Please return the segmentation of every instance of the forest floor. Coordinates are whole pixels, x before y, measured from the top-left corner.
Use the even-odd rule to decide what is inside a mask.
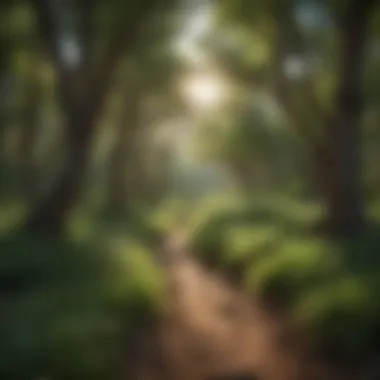
[[[210,272],[194,259],[186,249],[186,239],[184,234],[177,232],[169,237],[165,248],[161,253],[160,260],[167,272],[168,287],[168,300],[170,304],[170,314],[142,344],[134,362],[135,366],[132,378],[136,380],[260,380],[323,380],[345,378],[324,369],[322,365],[313,362],[300,347],[283,319],[265,310],[254,300],[234,288],[226,281],[214,273]]]

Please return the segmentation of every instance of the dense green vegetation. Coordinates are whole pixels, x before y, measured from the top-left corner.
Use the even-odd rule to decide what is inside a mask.
[[[380,9],[376,0],[279,0],[255,1],[239,0],[203,1],[161,0],[52,2],[47,0],[6,0],[0,6],[0,378],[20,380],[123,380],[142,332],[147,331],[168,314],[165,270],[160,265],[164,238],[180,233],[188,235],[188,253],[244,290],[256,301],[291,322],[317,353],[348,365],[365,361],[380,352],[380,279],[379,132],[380,77],[379,73]]]
[[[235,283],[241,285],[254,296],[258,296],[266,305],[287,314],[303,329],[305,334],[311,334],[316,348],[330,359],[347,361],[360,360],[378,347],[379,341],[380,321],[379,317],[380,299],[378,294],[380,266],[378,254],[380,246],[378,229],[374,228],[360,237],[330,239],[315,232],[315,224],[319,219],[323,211],[317,203],[308,201],[303,202],[287,196],[280,197],[266,194],[254,196],[249,200],[235,195],[228,198],[206,200],[189,220],[193,230],[190,243],[194,251],[204,263],[214,270],[222,271]]]
[[[1,378],[28,379],[44,374],[50,378],[77,378],[100,379],[119,378],[130,363],[128,353],[145,329],[152,325],[166,312],[164,304],[164,285],[163,274],[155,265],[150,235],[145,234],[143,241],[142,234],[130,229],[122,234],[106,234],[100,222],[82,218],[73,229],[78,233],[62,238],[43,238],[20,233],[17,229],[1,234],[0,245],[1,312],[0,345],[1,357],[0,368]]]

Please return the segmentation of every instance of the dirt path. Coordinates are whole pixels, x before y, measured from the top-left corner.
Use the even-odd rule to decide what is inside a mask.
[[[154,338],[147,342],[141,364],[135,378],[139,380],[212,380],[250,380],[254,379],[267,380],[300,380],[329,379],[325,374],[317,376],[316,370],[306,359],[302,359],[294,347],[281,347],[280,340],[284,327],[245,296],[232,289],[226,282],[202,268],[185,250],[181,233],[173,236],[168,240],[162,261],[168,273],[168,294],[170,299],[172,314],[162,325]],[[146,355],[150,351],[151,359]]]

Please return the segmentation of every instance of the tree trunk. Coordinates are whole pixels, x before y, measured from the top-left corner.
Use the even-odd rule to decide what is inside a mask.
[[[348,141],[344,138],[337,143],[334,153],[328,150],[315,154],[315,168],[317,185],[319,188],[324,201],[325,214],[325,218],[320,227],[325,232],[333,236],[348,236],[361,233],[365,226],[365,218],[360,187],[360,179],[358,167],[359,163],[357,141]]]
[[[3,175],[5,170],[6,154],[5,155],[6,147],[6,126],[7,128],[5,117],[3,116],[3,112],[0,108],[0,167],[1,175]]]
[[[108,204],[107,206],[110,212],[117,212],[125,209],[127,205],[134,201],[135,189],[134,174],[138,169],[135,163],[137,161],[134,156],[136,142],[136,133],[138,133],[140,112],[139,107],[139,98],[136,88],[129,88],[130,95],[126,101],[116,133],[114,146],[111,155],[109,165],[109,173]]]
[[[27,90],[26,101],[24,112],[22,116],[21,128],[18,145],[18,156],[21,169],[21,179],[25,193],[29,200],[35,201],[38,195],[40,186],[39,187],[38,168],[34,153],[38,139],[39,127],[39,115],[41,96],[40,88],[38,83],[32,83]]]
[[[292,85],[284,74],[283,65],[289,54],[295,51],[305,53],[304,43],[300,37],[298,30],[291,27],[293,25],[291,16],[281,8],[276,16],[281,22],[276,35],[274,61],[274,79],[276,95],[301,137],[305,140],[315,166],[317,182],[324,200],[327,215],[324,228],[331,234],[344,235],[360,232],[365,225],[363,202],[360,186],[361,163],[360,152],[360,126],[362,106],[361,86],[365,60],[365,48],[367,37],[367,30],[371,14],[377,4],[377,0],[348,0],[344,14],[338,21],[338,30],[340,37],[338,72],[338,81],[333,108],[333,114],[327,116],[320,106],[312,86],[313,82],[307,79],[305,85],[305,99],[308,106],[306,112],[299,112],[298,106],[292,96]],[[314,126],[326,125],[325,136],[321,136],[320,129]],[[304,128],[309,122],[314,128]]]
[[[341,42],[340,62],[338,63],[339,73],[339,79],[335,97],[335,109],[327,127],[327,147],[316,154],[316,163],[319,177],[325,200],[326,214],[326,228],[334,235],[343,235],[348,236],[361,232],[365,226],[365,220],[363,200],[361,189],[361,158],[360,150],[362,102],[361,90],[362,76],[364,69],[365,57],[366,33],[372,8],[375,4],[374,0],[361,1],[353,0],[340,24]]]
[[[43,233],[53,235],[57,235],[63,232],[67,215],[78,201],[80,195],[83,182],[86,173],[87,165],[92,146],[91,141],[93,135],[95,120],[95,116],[93,112],[88,113],[80,110],[70,115],[69,120],[70,124],[68,130],[68,157],[61,174],[55,186],[42,199],[31,212],[27,218],[25,228],[28,232],[37,233]]]
[[[118,134],[113,151],[112,150],[109,166],[109,171],[110,175],[109,179],[108,198],[108,203],[107,207],[109,211],[114,212],[123,211],[132,200],[133,198],[133,183],[131,173],[132,167],[131,162],[133,158],[130,150],[132,142],[125,137],[127,126],[120,126],[120,134]]]
[[[28,216],[25,227],[28,231],[55,234],[63,232],[67,214],[76,203],[81,192],[81,185],[86,172],[91,146],[91,142],[97,119],[104,105],[104,101],[112,81],[114,72],[126,51],[132,47],[143,24],[153,12],[159,9],[160,2],[152,2],[149,7],[145,6],[138,7],[135,17],[127,22],[122,22],[114,27],[106,44],[106,50],[100,60],[92,55],[90,45],[96,41],[85,38],[86,42],[81,45],[82,56],[79,63],[73,63],[64,58],[65,54],[62,54],[62,36],[65,36],[65,30],[62,26],[62,13],[71,12],[71,5],[61,2],[57,3],[46,0],[32,0],[31,4],[35,13],[40,37],[51,57],[57,73],[57,89],[63,113],[67,118],[67,130],[69,149],[67,162],[56,184],[46,196],[36,206]],[[81,20],[83,29],[89,37],[92,33],[94,24],[93,13],[84,11]],[[69,25],[75,30],[77,25]]]
[[[330,127],[331,137],[331,142],[334,142],[333,152],[330,152],[330,167],[324,166],[322,177],[324,190],[327,222],[327,226],[332,233],[340,235],[345,234],[350,235],[354,233],[359,233],[363,230],[365,221],[363,199],[361,188],[361,184],[360,133],[360,123],[352,114],[353,112],[346,110],[344,115],[338,120],[334,121]]]

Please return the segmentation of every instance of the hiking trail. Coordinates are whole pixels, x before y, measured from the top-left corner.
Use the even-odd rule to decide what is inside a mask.
[[[282,343],[282,337],[287,334],[287,328],[279,319],[264,310],[252,299],[235,289],[219,276],[206,270],[191,256],[186,247],[186,237],[184,233],[178,232],[169,236],[159,258],[167,274],[167,286],[170,314],[140,348],[140,360],[136,360],[134,379],[139,380],[300,380],[338,379],[336,376],[329,376],[322,368],[303,356],[296,344],[290,340],[288,344]]]

